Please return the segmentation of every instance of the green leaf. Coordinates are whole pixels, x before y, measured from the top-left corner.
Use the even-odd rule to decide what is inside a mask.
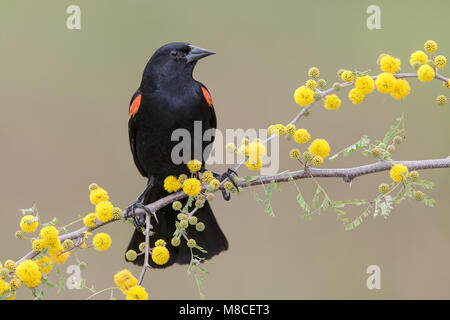
[[[337,157],[338,159],[339,154],[342,153],[344,157],[345,157],[356,151],[361,150],[365,148],[369,145],[370,141],[370,139],[366,136],[364,136],[360,138],[360,140],[344,149],[343,151],[337,153],[329,158],[330,161],[334,161]]]
[[[271,215],[269,216],[274,216],[274,213],[271,206],[270,202],[274,187],[276,181],[272,180],[269,185],[266,191],[264,203],[265,207],[264,211],[265,213]]]
[[[297,196],[297,201],[300,205],[302,209],[309,213],[311,210],[307,203],[305,202],[304,198],[303,198],[301,193],[299,192]]]
[[[424,180],[422,179],[423,180],[418,180],[413,182],[414,185],[422,187],[425,189],[432,189],[434,187],[434,183],[431,181]]]
[[[319,197],[321,192],[321,188],[318,186],[312,200],[312,208],[314,209],[318,208],[319,204]]]

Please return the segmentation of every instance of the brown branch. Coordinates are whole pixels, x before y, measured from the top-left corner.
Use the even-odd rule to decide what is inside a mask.
[[[333,169],[319,168],[311,168],[269,176],[262,177],[254,180],[248,183],[244,180],[238,181],[238,186],[244,188],[245,187],[271,183],[272,181],[279,182],[285,182],[292,179],[296,180],[308,178],[341,178],[346,182],[350,182],[357,177],[390,170],[393,164],[403,164],[410,170],[418,170],[442,168],[450,168],[450,157],[438,159],[407,161],[379,161],[375,163],[366,165],[348,168],[337,168]],[[163,207],[188,196],[181,191],[170,195],[145,206],[152,212],[156,212]],[[104,223],[98,222],[95,227],[84,227],[69,233],[60,236],[59,239],[61,242],[67,239],[80,239],[85,231],[89,232],[101,227],[111,222],[119,221],[121,220],[114,220]],[[31,251],[15,263],[17,265],[24,260],[33,258],[39,254],[39,252]],[[148,264],[148,253],[149,245],[146,234],[146,260]],[[137,209],[135,214],[145,214],[144,209]],[[204,184],[202,191],[207,190]]]

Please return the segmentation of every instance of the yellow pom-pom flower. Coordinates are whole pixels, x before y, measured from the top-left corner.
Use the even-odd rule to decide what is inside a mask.
[[[400,182],[403,180],[403,176],[407,177],[408,175],[408,168],[405,166],[401,164],[397,164],[392,167],[390,171],[390,176],[392,180],[396,182]]]
[[[308,71],[308,76],[315,79],[315,78],[319,78],[320,74],[320,70],[316,67],[311,67]]]
[[[391,56],[391,55],[386,54],[382,56],[380,60],[380,67],[382,71],[386,72],[395,73],[399,71],[400,67],[400,60],[397,58]]]
[[[433,80],[435,76],[435,73],[434,68],[427,64],[424,64],[418,69],[417,74],[419,80],[424,82],[428,82]]]
[[[395,82],[394,86],[394,90],[391,92],[391,96],[396,99],[404,99],[410,92],[410,86],[408,82],[406,80],[402,79],[397,79]]]
[[[294,94],[294,98],[297,104],[303,107],[307,106],[314,102],[314,92],[310,89],[309,89],[304,86],[302,86],[297,89],[296,89]]]
[[[436,51],[437,49],[437,44],[436,42],[432,40],[429,40],[425,42],[424,47],[424,48],[427,52],[432,53]]]
[[[155,263],[158,265],[163,265],[167,263],[170,257],[170,255],[168,249],[164,246],[157,246],[152,249],[152,253],[151,257],[154,263]]]
[[[100,187],[97,187],[90,192],[90,201],[93,205],[97,205],[100,202],[109,200],[109,197],[107,191]]]
[[[311,79],[306,81],[305,86],[309,89],[313,91],[316,89],[317,85],[316,81]]]
[[[410,57],[410,65],[413,66],[415,62],[418,62],[423,65],[424,64],[426,63],[428,58],[427,54],[420,50],[413,52]]]
[[[16,295],[15,291],[11,289],[11,285],[7,282],[0,278],[0,297],[2,297],[2,299],[9,300],[14,300]],[[21,280],[15,279],[19,281]],[[13,281],[12,279],[11,282]]]
[[[137,285],[138,281],[129,270],[125,269],[123,269],[115,274],[114,277],[114,281],[117,286],[124,292],[125,292],[129,289]]]
[[[20,263],[17,267],[15,272],[19,279],[27,285],[28,287],[33,288],[39,285],[41,281],[42,277],[38,264],[35,261],[31,260],[24,260],[24,261]]]
[[[327,95],[325,98],[324,103],[324,107],[329,110],[335,110],[339,108],[341,104],[341,101],[338,96],[333,94],[334,95]]]
[[[49,256],[53,263],[57,264],[61,264],[65,263],[68,258],[70,257],[70,253],[69,251],[65,252],[65,251],[61,244],[58,245],[58,246],[50,248],[50,249],[48,252]]]
[[[303,144],[308,142],[311,138],[311,136],[307,130],[303,128],[301,128],[296,131],[294,135],[294,140],[296,143]]]
[[[179,191],[181,188],[181,183],[176,176],[167,176],[164,180],[164,189],[168,192],[170,193]]]
[[[287,133],[288,135],[293,136],[295,134],[296,130],[296,126],[293,124],[289,124],[285,126],[286,131],[286,135]]]
[[[437,56],[436,56],[434,61],[436,66],[440,69],[443,69],[445,67],[446,63],[446,57],[441,55]]]
[[[371,93],[374,89],[375,83],[374,85],[374,81],[371,76],[367,75],[366,76],[358,77],[355,82],[355,88],[356,88],[361,91],[364,95]]]
[[[58,237],[59,233],[57,229],[53,226],[45,226],[47,227],[43,227],[40,231],[40,236],[43,242],[42,242],[44,247],[50,247],[54,246],[59,243]]]
[[[311,161],[312,165],[316,167],[320,167],[323,163],[323,158],[320,156],[314,156],[312,160]]]
[[[330,151],[330,147],[327,141],[323,139],[316,139],[309,145],[308,149],[312,154],[316,156],[320,156],[324,159],[329,155]]]
[[[207,183],[211,182],[211,181],[214,177],[212,173],[210,171],[206,171],[202,173],[201,179],[203,183]]]
[[[99,202],[96,206],[96,211],[97,219],[103,222],[107,222],[113,219],[113,214],[114,208],[113,204],[109,201],[101,201],[103,202]]]
[[[220,181],[217,179],[212,179],[210,183],[211,187],[215,190],[218,190],[220,186]]]
[[[194,196],[198,195],[201,191],[201,185],[200,181],[194,178],[189,178],[188,180],[187,178],[183,184],[183,192],[189,196]]]
[[[266,154],[266,148],[262,142],[260,141],[255,141],[257,142],[253,142],[248,145],[248,152],[247,156],[252,157],[254,157],[264,155]]]
[[[96,213],[90,213],[83,218],[83,222],[85,226],[90,228],[95,226],[96,225],[95,221],[97,216],[96,217]]]
[[[359,104],[363,102],[365,98],[365,95],[361,90],[357,88],[354,88],[350,90],[348,96],[350,100],[353,104]]]
[[[109,249],[111,245],[112,241],[111,237],[106,233],[99,233],[95,235],[92,241],[94,248],[98,251],[105,251]]]
[[[155,247],[160,246],[166,246],[166,241],[162,239],[157,239],[159,240],[155,241]]]
[[[42,239],[36,239],[32,241],[32,249],[37,252],[41,252],[45,247]]]
[[[45,275],[49,274],[53,269],[53,267],[52,260],[46,255],[41,258],[35,261],[38,264],[40,272]]]
[[[143,286],[135,286],[126,291],[126,300],[148,300],[148,294]]]
[[[260,158],[261,157],[252,157],[248,159],[247,159],[245,163],[245,165],[249,170],[254,171],[260,170],[262,166],[262,162]]]
[[[8,269],[10,271],[14,271],[15,267],[15,262],[12,260],[8,260],[6,261],[5,262],[4,267]]]
[[[191,173],[195,173],[199,171],[201,169],[202,163],[201,161],[194,159],[192,160],[190,160],[187,164],[187,166]]]
[[[21,219],[20,224],[20,228],[25,232],[31,233],[35,231],[37,229],[39,222],[38,224],[38,219],[36,216],[30,215],[26,215]]]
[[[384,93],[391,93],[393,90],[396,79],[392,74],[392,73],[385,72],[380,74],[379,74],[376,80],[375,79],[375,84],[379,92]]]
[[[352,71],[348,70],[347,70],[341,73],[341,79],[346,82],[352,82],[354,79],[354,75]]]

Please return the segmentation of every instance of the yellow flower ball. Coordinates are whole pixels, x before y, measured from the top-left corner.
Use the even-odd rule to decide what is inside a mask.
[[[126,291],[126,300],[148,300],[148,294],[145,289],[141,286],[135,286]]]
[[[318,78],[320,75],[320,70],[316,67],[311,67],[308,71],[308,73],[309,77],[314,78]]]
[[[258,141],[257,142],[253,142],[248,145],[248,152],[247,156],[252,157],[254,157],[267,154],[266,153],[266,148],[262,142]]]
[[[164,246],[157,246],[152,249],[152,253],[151,257],[154,263],[158,265],[163,265],[167,263],[170,257],[170,255],[168,249]]]
[[[325,98],[324,103],[324,107],[329,110],[335,110],[339,108],[341,104],[341,101],[338,96],[333,94],[334,95],[327,95]]]
[[[112,241],[111,237],[106,233],[97,233],[94,237],[92,241],[93,244],[95,249],[98,251],[105,251],[109,249],[111,245]]]
[[[45,275],[49,274],[52,271],[53,267],[52,260],[46,255],[41,258],[35,261],[38,264],[40,272]]]
[[[400,182],[403,180],[403,176],[407,177],[408,175],[408,168],[405,166],[401,164],[397,164],[392,167],[390,171],[390,176],[392,180],[396,182]]]
[[[288,135],[293,136],[295,134],[296,130],[296,126],[293,124],[289,124],[285,126],[286,131],[286,135],[287,133]]]
[[[329,155],[330,151],[330,147],[327,141],[323,139],[316,139],[309,145],[308,149],[312,154],[316,156],[320,156],[324,159]]]
[[[96,187],[98,188],[92,190],[90,193],[90,202],[94,205],[96,205],[100,202],[109,200],[109,197],[107,191],[100,187]]]
[[[162,239],[157,239],[159,240],[155,241],[155,247],[160,246],[166,246],[166,241]]]
[[[424,64],[427,62],[428,58],[427,54],[420,50],[413,52],[410,57],[410,65],[413,66],[415,62],[418,62],[423,65]]]
[[[311,79],[306,81],[305,86],[309,89],[313,91],[316,89],[317,85],[316,81]]]
[[[188,180],[187,178],[183,184],[183,192],[189,196],[194,196],[198,195],[201,191],[201,185],[200,181],[194,178],[189,178]]]
[[[348,70],[347,70],[343,72],[342,71],[341,78],[342,80],[346,82],[350,82],[354,80],[354,75],[352,71]]]
[[[174,176],[167,176],[164,180],[164,189],[168,192],[170,193],[179,191],[181,188],[181,182]]]
[[[83,218],[83,222],[85,226],[91,228],[95,226],[96,225],[95,221],[97,216],[96,213],[90,213]]]
[[[307,106],[314,102],[314,92],[310,89],[306,88],[305,86],[302,86],[297,89],[296,89],[294,94],[294,98],[297,104],[303,107]]]
[[[15,291],[11,289],[11,285],[7,282],[0,278],[0,296],[4,298],[6,300],[14,300],[16,295]],[[13,282],[14,279],[10,281]],[[15,279],[18,281],[21,281],[17,279]]]
[[[48,252],[49,256],[53,263],[57,264],[61,264],[66,262],[66,260],[70,257],[70,253],[69,251],[65,252],[65,251],[61,244],[58,245],[58,246],[50,248],[50,249]]]
[[[365,95],[370,93],[373,92],[375,84],[374,81],[371,76],[367,75],[366,76],[358,77],[355,82],[355,88],[356,88],[362,92]]]
[[[45,247],[44,243],[42,239],[36,239],[32,241],[32,249],[37,252],[41,252]]]
[[[363,102],[365,98],[365,94],[359,89],[358,88],[354,88],[350,90],[348,96],[350,100],[354,104],[359,104]]]
[[[311,138],[311,136],[307,130],[303,128],[301,128],[296,131],[294,135],[294,140],[296,143],[303,144],[308,142]]]
[[[20,224],[20,228],[25,232],[31,233],[35,231],[37,229],[39,222],[38,224],[38,219],[36,216],[30,215],[26,215],[21,219]]]
[[[113,219],[114,215],[113,214],[114,208],[113,204],[109,201],[101,201],[103,202],[99,202],[96,206],[96,209],[97,219],[101,221],[102,222],[107,222]]]
[[[198,160],[194,159],[192,160],[190,160],[187,164],[187,166],[191,173],[195,173],[199,171],[200,170],[202,166],[202,162]]]
[[[440,69],[443,69],[445,67],[446,63],[446,57],[441,55],[437,56],[436,56],[434,61],[436,66]]]
[[[8,260],[4,262],[6,263],[5,264],[4,267],[8,269],[10,271],[14,271],[15,267],[15,262],[12,260]]]
[[[436,42],[432,40],[429,40],[425,42],[424,47],[424,48],[427,52],[432,53],[436,51],[437,49],[437,44]]]
[[[203,183],[207,183],[211,182],[211,181],[214,177],[212,173],[210,171],[206,171],[202,173],[201,179]]]
[[[410,86],[408,82],[406,80],[402,79],[397,79],[395,82],[394,86],[394,90],[391,92],[391,96],[396,99],[404,99],[410,92]]]
[[[424,64],[418,69],[417,74],[419,80],[424,82],[428,82],[433,80],[435,76],[435,72],[433,68],[429,65],[428,64]]]
[[[400,60],[397,58],[391,56],[391,55],[386,54],[382,56],[380,60],[380,67],[382,71],[386,72],[395,73],[399,71],[400,67]]]
[[[138,280],[134,277],[130,271],[126,269],[125,269],[118,272],[114,275],[114,281],[117,286],[124,292],[138,284]]]
[[[42,243],[45,248],[47,247],[51,247],[55,245],[59,242],[58,238],[59,234],[58,230],[53,226],[46,226],[40,230],[40,238],[42,239]]]
[[[41,281],[42,277],[38,264],[35,261],[31,260],[24,260],[24,261],[20,263],[17,267],[15,272],[19,279],[27,285],[28,287],[33,288],[39,285]]]
[[[385,72],[378,75],[375,81],[375,85],[376,85],[378,91],[382,93],[390,93],[394,90],[394,86],[396,79],[393,75],[392,73]]]
[[[260,158],[261,157],[250,157],[250,158],[246,160],[245,165],[249,170],[254,171],[260,170],[262,166],[262,162]]]

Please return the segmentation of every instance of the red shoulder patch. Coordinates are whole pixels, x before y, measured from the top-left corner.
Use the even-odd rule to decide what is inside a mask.
[[[141,94],[139,94],[133,101],[131,105],[130,104],[129,113],[129,119],[132,115],[134,117],[137,112],[138,112],[141,102]]]
[[[212,99],[210,95],[210,94],[206,88],[202,87],[201,87],[203,94],[204,97],[209,106],[212,107]]]

